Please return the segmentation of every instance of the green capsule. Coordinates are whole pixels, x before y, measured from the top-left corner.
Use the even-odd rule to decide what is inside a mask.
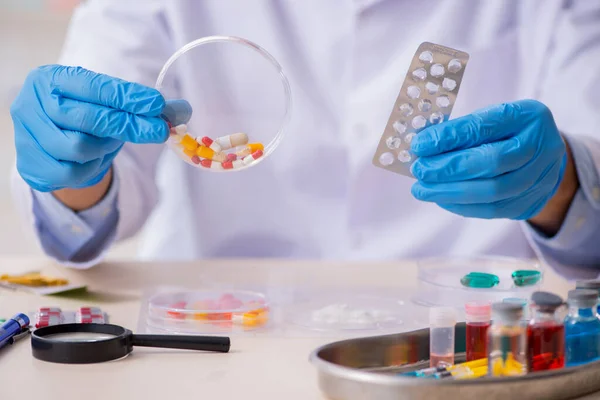
[[[0,317],[0,323],[2,323],[6,322],[6,319],[1,319]]]
[[[535,270],[517,270],[512,273],[512,278],[515,285],[520,287],[523,286],[528,286],[537,284],[541,279],[542,275],[539,271]]]
[[[474,288],[492,288],[500,283],[499,277],[493,274],[477,272],[471,272],[463,277],[461,280],[461,284],[464,286]]]

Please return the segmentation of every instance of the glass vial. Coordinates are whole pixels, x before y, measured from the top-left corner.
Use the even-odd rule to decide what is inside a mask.
[[[568,316],[564,320],[566,341],[566,365],[569,366],[584,364],[600,358],[600,321],[597,308],[598,296],[597,291],[581,289],[577,289],[569,291],[567,300],[569,308]]]
[[[483,359],[487,357],[487,338],[488,328],[490,327],[491,313],[491,304],[487,303],[477,303],[471,302],[466,304],[465,303],[466,327],[466,361],[471,361],[479,359]]]
[[[597,280],[584,280],[576,281],[576,289],[580,289],[593,290],[597,292],[600,300],[600,279],[595,279]],[[600,304],[596,306],[600,314]]]
[[[455,336],[456,313],[453,308],[446,307],[430,308],[430,367],[446,366],[454,364]]]
[[[530,372],[564,368],[565,363],[565,329],[562,319],[557,315],[557,311],[564,303],[560,297],[551,293],[545,292],[535,292],[532,296],[532,318],[528,326],[528,355],[527,359]]]
[[[521,320],[526,326],[529,322],[530,318],[530,308],[528,302],[528,300],[523,298],[504,298],[501,302],[512,304],[516,304],[520,305],[523,309],[523,316]]]
[[[521,322],[523,314],[523,308],[520,304],[502,303],[496,303],[492,305],[492,315],[493,321],[488,331],[488,367],[489,375],[494,376],[517,376],[526,374],[527,370],[526,352],[527,338],[527,334],[526,327]]]

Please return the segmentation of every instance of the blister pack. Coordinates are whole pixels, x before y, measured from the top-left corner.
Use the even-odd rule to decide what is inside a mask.
[[[34,326],[36,329],[49,326],[76,323],[92,323],[101,324],[108,323],[108,315],[98,307],[82,307],[75,311],[64,311],[60,308],[56,307],[43,307],[38,309],[33,315]]]
[[[396,173],[412,177],[410,168],[416,157],[410,151],[410,144],[415,135],[430,125],[438,124],[448,120],[455,103],[469,57],[467,53],[432,43],[424,42],[419,47],[414,56],[373,159],[374,165]]]

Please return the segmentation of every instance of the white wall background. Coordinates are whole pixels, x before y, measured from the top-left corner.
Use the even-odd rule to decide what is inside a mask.
[[[11,201],[9,181],[10,170],[15,159],[12,122],[9,113],[9,108],[28,72],[36,66],[53,63],[57,61],[70,18],[70,10],[77,0],[0,0],[0,170],[0,255],[17,255],[40,254],[37,244],[24,240],[22,224],[15,212]],[[135,255],[135,240],[116,247],[109,257],[113,258],[128,258]]]

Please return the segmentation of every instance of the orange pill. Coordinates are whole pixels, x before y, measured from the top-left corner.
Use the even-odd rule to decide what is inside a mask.
[[[222,162],[226,161],[226,157],[227,157],[225,153],[217,153],[213,150],[205,146],[199,146],[196,150],[196,155],[201,158],[206,159],[213,160],[218,162]]]
[[[181,140],[181,142],[182,146],[187,150],[191,151],[195,151],[199,146],[198,142],[193,138],[190,136],[186,134],[186,136],[185,134]]]
[[[247,144],[247,147],[250,149],[250,153],[254,153],[258,150],[264,151],[264,147],[262,143],[249,143],[251,144]]]
[[[190,150],[186,148],[183,148],[183,152],[189,157],[191,158],[196,157],[196,151],[194,150]]]

